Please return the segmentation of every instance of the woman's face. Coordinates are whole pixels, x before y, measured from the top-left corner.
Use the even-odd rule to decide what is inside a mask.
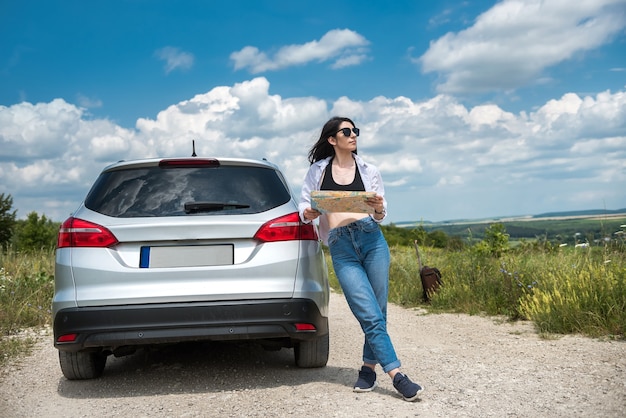
[[[353,126],[350,122],[344,121],[339,125],[338,132],[333,136],[329,138],[329,141],[336,151],[355,151],[357,147],[357,138],[359,130]]]

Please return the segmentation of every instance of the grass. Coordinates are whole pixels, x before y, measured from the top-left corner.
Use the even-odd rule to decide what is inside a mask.
[[[531,320],[541,334],[580,334],[590,337],[626,338],[626,253],[623,248],[608,249],[603,247],[581,249],[567,248],[535,248],[523,245],[498,257],[482,254],[469,248],[462,251],[453,251],[431,248],[422,248],[422,259],[425,264],[438,267],[442,273],[444,285],[433,297],[429,305],[422,302],[422,290],[415,250],[411,247],[397,246],[391,247],[392,261],[390,269],[389,301],[408,307],[424,306],[432,312],[449,312],[498,316],[504,316],[511,320]],[[336,291],[341,289],[332,270],[332,262],[328,259],[331,270],[331,285]]]
[[[623,246],[580,248],[521,245],[497,257],[469,248],[459,251],[446,250],[426,247],[422,249],[422,259],[425,264],[438,267],[442,273],[444,284],[428,305],[423,303],[419,270],[414,248],[410,246],[391,246],[390,290],[389,301],[407,307],[423,306],[433,312],[448,312],[505,316],[512,320],[523,319],[533,321],[538,331],[545,336],[576,333],[592,337],[626,338],[626,251]],[[28,351],[34,341],[30,338],[15,338],[24,330],[40,327],[49,327],[51,322],[51,304],[54,287],[54,250],[22,253],[9,249],[0,253],[0,366],[10,358]],[[340,287],[328,258],[331,287],[340,292]]]
[[[21,253],[10,249],[0,252],[0,365],[4,364],[8,359],[21,353],[28,352],[33,342],[32,338],[15,338],[22,331],[35,327],[49,326],[51,322],[51,304],[54,286],[54,250],[44,250],[26,253]]]

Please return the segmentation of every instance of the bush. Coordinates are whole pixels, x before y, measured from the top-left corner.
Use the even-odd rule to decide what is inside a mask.
[[[53,249],[56,245],[56,240],[59,228],[59,223],[53,222],[44,215],[39,216],[36,212],[30,212],[25,220],[16,222],[15,234],[13,238],[14,246],[18,251],[27,251],[27,252]]]

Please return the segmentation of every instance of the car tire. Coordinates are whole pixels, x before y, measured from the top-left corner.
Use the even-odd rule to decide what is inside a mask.
[[[322,367],[326,366],[329,356],[329,334],[327,334],[310,341],[301,341],[295,344],[294,347],[295,361],[297,366],[301,368],[309,368]]]
[[[69,380],[80,380],[97,378],[102,375],[106,362],[107,356],[103,354],[94,352],[71,352],[59,351],[59,357],[60,365],[63,375]]]

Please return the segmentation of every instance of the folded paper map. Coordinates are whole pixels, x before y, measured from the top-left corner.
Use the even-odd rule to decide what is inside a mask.
[[[376,192],[331,191],[311,191],[312,207],[322,212],[347,212],[370,213],[374,213],[374,208],[365,203],[367,198],[376,196]]]

